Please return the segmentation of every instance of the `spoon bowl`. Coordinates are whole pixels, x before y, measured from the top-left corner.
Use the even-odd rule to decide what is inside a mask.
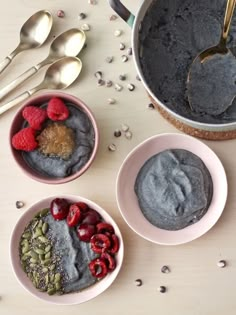
[[[37,12],[28,19],[24,24],[21,29],[20,34],[20,42],[15,50],[6,57],[0,64],[0,74],[4,71],[11,62],[16,55],[25,50],[36,48],[40,46],[44,43],[48,36],[51,30],[53,20],[52,15],[47,10],[42,10]]]
[[[64,57],[51,65],[47,70],[45,76],[43,80],[39,85],[34,88],[23,93],[17,97],[1,107],[0,108],[0,115],[9,109],[15,106],[37,92],[44,89],[64,89],[71,85],[75,81],[79,75],[81,71],[82,67],[82,62],[76,57]]]

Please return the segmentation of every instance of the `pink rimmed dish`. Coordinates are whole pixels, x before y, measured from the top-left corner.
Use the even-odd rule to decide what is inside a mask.
[[[218,220],[224,209],[227,198],[227,180],[224,168],[221,162],[215,153],[206,145],[202,142],[190,136],[178,134],[163,134],[149,138],[131,151],[124,161],[118,173],[116,193],[117,200],[120,211],[124,219],[131,229],[144,238],[157,244],[166,245],[176,245],[189,242],[201,236],[211,229]],[[158,228],[150,223],[143,215],[139,207],[138,201],[134,189],[135,181],[139,171],[145,162],[151,157],[167,149],[185,149],[197,155],[204,163],[208,169],[212,178],[213,184],[213,193],[212,200],[207,212],[198,222],[178,231],[171,231]]]
[[[58,195],[45,198],[35,203],[28,208],[18,220],[12,232],[10,243],[10,259],[13,271],[17,279],[24,289],[34,296],[46,302],[47,302],[59,305],[70,305],[79,304],[91,300],[106,290],[113,282],[116,278],[121,268],[124,254],[124,245],[122,236],[118,226],[112,218],[105,210],[95,203],[85,198],[73,195]],[[87,204],[91,208],[97,211],[106,222],[112,225],[119,240],[119,250],[115,257],[116,259],[116,267],[112,272],[108,273],[105,277],[86,289],[79,292],[70,293],[61,295],[48,295],[47,293],[38,291],[34,286],[23,270],[21,266],[19,252],[19,244],[22,233],[27,225],[39,211],[50,206],[51,201],[56,198],[64,198],[72,203],[83,202]]]

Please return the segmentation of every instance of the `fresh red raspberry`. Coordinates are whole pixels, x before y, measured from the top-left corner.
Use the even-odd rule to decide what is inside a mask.
[[[31,127],[36,130],[41,130],[43,122],[46,120],[47,116],[46,110],[35,106],[28,106],[24,108],[22,114],[25,120],[29,123],[30,127]]]
[[[19,150],[28,151],[32,151],[37,148],[38,144],[35,139],[35,132],[36,132],[32,127],[29,127],[22,129],[12,137],[12,145],[15,149]]]
[[[67,107],[63,101],[60,98],[54,97],[49,101],[47,108],[47,114],[50,119],[54,121],[61,121],[66,120],[69,116],[69,111]]]

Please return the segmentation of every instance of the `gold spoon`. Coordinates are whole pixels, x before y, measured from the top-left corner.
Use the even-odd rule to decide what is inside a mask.
[[[38,72],[38,70],[47,65],[52,63],[61,58],[68,56],[77,56],[83,47],[86,41],[86,37],[85,33],[81,30],[74,28],[61,34],[56,38],[55,38],[51,44],[48,57],[41,62],[27,70],[13,81],[6,86],[0,90],[0,101],[8,94],[17,87],[29,78]]]
[[[47,70],[43,81],[39,85],[32,89],[25,92],[17,97],[11,101],[7,103],[0,108],[0,114],[15,106],[37,92],[44,89],[65,89],[75,81],[79,75],[81,71],[82,67],[82,62],[76,57],[65,57],[53,63]]]
[[[42,10],[37,12],[33,15],[25,22],[20,31],[20,42],[15,50],[6,57],[0,64],[0,74],[4,71],[11,62],[16,55],[23,51],[41,46],[47,38],[50,32],[52,25],[53,20],[52,15],[47,10]]]

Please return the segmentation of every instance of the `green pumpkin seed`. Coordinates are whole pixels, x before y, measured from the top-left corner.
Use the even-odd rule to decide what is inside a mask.
[[[47,215],[49,211],[49,208],[46,208],[42,210],[38,213],[39,217],[43,217]]]
[[[41,219],[38,224],[38,227],[41,228],[42,228],[43,224],[43,221]]]
[[[48,268],[47,267],[43,267],[42,270],[43,274],[44,273],[48,272]]]
[[[22,246],[22,254],[24,254],[28,252],[29,250],[29,244],[25,244],[23,248]]]
[[[42,263],[44,266],[48,266],[51,262],[51,260],[49,259],[45,259],[47,260],[42,261]]]
[[[36,264],[38,261],[38,260],[34,258],[30,258],[30,263]]]
[[[21,256],[22,261],[26,261],[30,255],[30,252],[25,253],[22,257]]]
[[[39,235],[40,237],[42,234],[42,229],[41,228],[37,226],[35,230],[35,234]]]
[[[32,263],[30,264],[30,268],[34,269],[37,265],[38,264]]]
[[[39,258],[41,262],[44,260],[45,260],[45,255],[41,254],[39,254]]]
[[[51,274],[50,277],[50,281],[51,283],[54,282],[55,275],[53,274]]]
[[[56,290],[59,291],[61,288],[61,284],[58,282],[56,282],[55,285]]]
[[[23,270],[26,272],[27,264],[25,262],[21,261],[21,265]]]
[[[55,288],[51,288],[47,290],[48,295],[54,295],[56,293],[56,289]]]
[[[45,247],[45,253],[48,253],[50,251],[51,247],[51,245],[49,245]]]
[[[39,222],[40,221],[36,220],[35,221],[32,227],[33,231],[35,229]]]
[[[39,259],[39,257],[37,253],[33,250],[31,250],[30,253],[31,257],[37,260]]]
[[[29,245],[29,243],[27,239],[23,239],[20,244],[22,246]]]
[[[48,241],[48,239],[44,236],[39,236],[38,239],[43,243],[47,243]]]
[[[50,267],[50,270],[53,271],[55,269],[56,265],[54,264],[53,263]]]
[[[44,254],[44,250],[37,248],[34,249],[34,250],[37,254],[42,255]]]
[[[46,234],[48,230],[48,226],[49,227],[47,222],[44,222],[42,226],[42,230],[43,234]]]
[[[49,281],[49,275],[47,273],[45,276],[45,284],[48,285]]]
[[[29,232],[25,232],[24,234],[23,232],[22,238],[26,239],[30,239],[31,235],[31,233]]]
[[[56,273],[55,276],[55,282],[60,282],[61,278],[61,274],[60,273]]]
[[[49,251],[46,255],[45,253],[45,259],[47,259],[51,258],[51,253]]]

